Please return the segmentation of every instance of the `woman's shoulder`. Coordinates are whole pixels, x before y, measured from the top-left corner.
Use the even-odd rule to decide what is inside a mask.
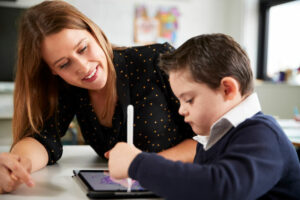
[[[59,98],[60,100],[69,101],[75,101],[73,100],[81,98],[87,95],[87,90],[85,89],[74,86],[65,83],[61,85],[60,84],[59,91]]]
[[[130,49],[134,51],[143,51],[156,52],[156,51],[158,52],[171,51],[175,49],[167,42],[162,44],[161,43],[157,43],[148,45],[139,46],[131,47]]]
[[[152,53],[150,54],[157,53],[161,53],[169,51],[173,51],[174,49],[174,47],[168,43],[166,42],[162,44],[160,43],[151,44],[147,45],[134,46],[123,48],[125,47],[119,48],[115,48],[114,51],[118,53],[122,53],[122,52],[126,54],[135,55],[135,54],[139,55],[144,53]]]

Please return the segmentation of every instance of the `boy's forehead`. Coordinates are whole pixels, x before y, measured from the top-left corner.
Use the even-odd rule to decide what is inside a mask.
[[[169,79],[171,87],[175,95],[178,97],[183,93],[184,93],[190,89],[192,85],[193,87],[196,83],[193,79],[189,70],[177,70],[169,73]]]
[[[169,72],[169,76],[171,80],[171,77],[175,79],[183,79],[181,78],[185,79],[192,80],[192,76],[190,70],[186,69],[180,69],[176,70],[173,70]]]

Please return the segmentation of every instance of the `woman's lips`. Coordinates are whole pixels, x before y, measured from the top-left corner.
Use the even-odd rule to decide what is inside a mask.
[[[91,82],[95,80],[97,78],[98,66],[97,66],[93,72],[89,75],[82,80],[84,81]]]

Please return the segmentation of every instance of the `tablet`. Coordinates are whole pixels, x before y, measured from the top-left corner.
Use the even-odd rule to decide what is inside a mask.
[[[154,193],[142,187],[138,182],[139,181],[132,180],[132,185],[130,193],[127,190],[127,179],[116,180],[109,176],[109,172],[106,170],[83,170],[75,171],[74,169],[74,174],[85,184],[88,190],[86,195],[91,198],[159,198]]]

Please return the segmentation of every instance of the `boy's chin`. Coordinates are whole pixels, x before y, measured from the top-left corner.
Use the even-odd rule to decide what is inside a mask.
[[[202,136],[203,134],[204,133],[200,130],[196,128],[192,127],[193,132],[198,135]]]
[[[198,135],[201,136],[208,136],[209,134],[210,133],[206,133],[204,130],[194,127],[192,127],[193,132]]]

